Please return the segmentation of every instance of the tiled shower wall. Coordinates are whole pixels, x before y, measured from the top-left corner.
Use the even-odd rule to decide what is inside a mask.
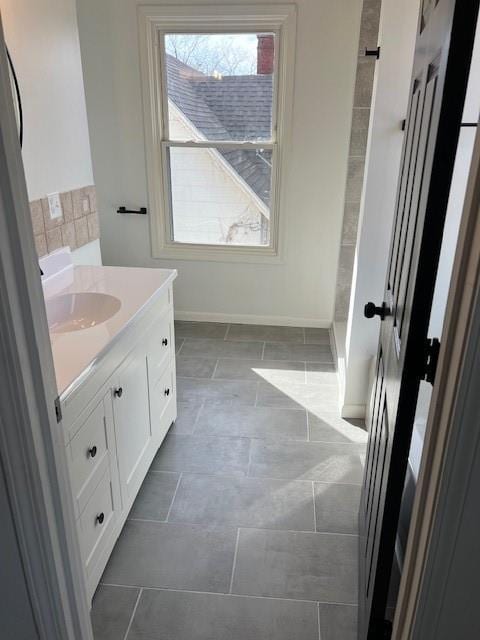
[[[48,199],[44,198],[30,202],[30,206],[36,249],[39,257],[44,255],[64,246],[69,246],[72,251],[94,240],[99,238],[99,226],[95,186],[91,185],[60,194],[63,216],[52,221],[49,214]]]
[[[376,58],[365,56],[365,49],[375,49],[377,45],[381,0],[364,0],[362,13],[353,111],[348,166],[342,236],[336,287],[335,320],[340,321],[347,321],[351,286],[360,203],[362,188],[374,74]]]

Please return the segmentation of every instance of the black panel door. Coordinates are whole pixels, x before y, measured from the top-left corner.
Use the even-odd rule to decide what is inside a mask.
[[[367,453],[359,520],[359,640],[389,638],[389,630],[385,618],[386,601],[394,552],[399,513],[420,380],[424,377],[427,357],[427,332],[446,211],[471,57],[479,0],[424,0],[420,13],[403,152],[400,173],[388,273],[383,304],[377,304],[377,314],[382,318],[374,390],[372,397],[372,424]]]

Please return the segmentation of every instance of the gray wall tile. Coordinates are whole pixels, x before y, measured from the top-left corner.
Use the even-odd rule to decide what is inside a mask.
[[[355,245],[357,238],[358,221],[359,211],[359,203],[349,203],[345,203],[342,233],[342,245]]]
[[[349,156],[365,156],[366,152],[369,123],[370,110],[366,108],[355,108],[353,110],[352,119],[352,123]]]
[[[355,244],[358,221],[359,206],[363,186],[364,160],[368,136],[369,110],[371,103],[375,69],[375,59],[364,55],[365,48],[373,49],[377,46],[381,4],[381,0],[364,0],[363,5],[360,30],[356,81],[355,86],[347,180],[345,192],[345,207],[341,245]],[[340,265],[336,288],[335,310],[334,319],[343,321],[347,319],[352,271],[340,273]]]
[[[350,157],[348,161],[348,169],[345,202],[360,202],[363,184],[364,168],[365,160],[361,157]]]
[[[359,57],[357,65],[357,70],[354,99],[354,107],[365,107],[369,108],[371,104],[376,58]]]

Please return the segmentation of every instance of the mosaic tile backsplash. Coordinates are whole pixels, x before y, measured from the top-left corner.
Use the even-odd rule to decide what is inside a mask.
[[[51,220],[49,212],[48,199],[44,198],[30,202],[30,207],[36,247],[38,256],[42,256],[64,246],[69,246],[72,251],[94,240],[99,238],[99,226],[95,185],[60,193],[63,217]]]

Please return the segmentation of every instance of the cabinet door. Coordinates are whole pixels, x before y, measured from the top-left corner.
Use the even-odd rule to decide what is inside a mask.
[[[145,350],[135,350],[128,359],[120,368],[115,377],[116,383],[112,391],[113,397],[114,417],[122,496],[125,509],[129,509],[134,498],[143,480],[149,460],[149,447],[151,438],[146,357]]]

